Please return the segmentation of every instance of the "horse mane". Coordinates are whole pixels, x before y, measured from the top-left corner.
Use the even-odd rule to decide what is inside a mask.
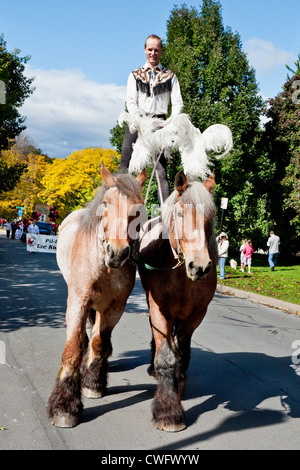
[[[193,181],[188,184],[186,189],[179,198],[185,204],[190,204],[194,206],[203,205],[204,213],[206,220],[210,220],[214,218],[215,214],[215,205],[212,197],[208,190],[204,186],[201,182],[197,181]],[[175,189],[169,197],[164,203],[161,210],[164,229],[168,229],[173,211],[174,205],[178,194]]]
[[[200,181],[189,181],[187,188],[183,192],[179,199],[185,204],[190,204],[195,207],[198,205],[202,205],[206,221],[211,221],[211,235],[209,242],[210,250],[212,255],[216,255],[217,251],[216,240],[214,234],[214,220],[216,212],[215,209],[215,205],[211,194]],[[174,207],[178,194],[175,189],[170,196],[166,200],[162,206],[161,210],[162,228],[163,238],[168,238],[169,236],[170,225]]]
[[[138,204],[142,202],[142,194],[140,185],[132,175],[127,173],[121,173],[115,176],[116,180],[114,185],[107,187],[103,184],[96,192],[94,199],[85,205],[84,209],[81,214],[80,221],[80,228],[87,233],[91,233],[96,227],[99,220],[100,214],[98,213],[99,207],[102,204],[104,196],[107,190],[112,187],[116,187],[121,195],[128,197],[134,203]]]

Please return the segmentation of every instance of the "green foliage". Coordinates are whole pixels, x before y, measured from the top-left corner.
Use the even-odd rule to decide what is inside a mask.
[[[221,3],[217,0],[203,0],[201,11],[186,6],[174,7],[167,22],[167,33],[161,63],[175,72],[179,81],[184,102],[184,112],[189,115],[193,123],[202,132],[213,124],[219,123],[227,125],[233,133],[234,149],[224,159],[215,161],[215,169],[216,181],[215,198],[217,209],[217,219],[216,228],[219,229],[221,217],[220,200],[226,196],[229,200],[222,229],[228,232],[232,246],[238,247],[242,238],[251,238],[255,249],[261,248],[266,249],[266,242],[270,229],[275,229],[281,237],[283,249],[294,253],[297,249],[297,240],[300,222],[299,209],[299,105],[292,104],[291,95],[300,99],[300,90],[295,88],[295,81],[300,79],[299,60],[295,63],[296,69],[288,68],[294,75],[284,87],[284,92],[275,99],[270,101],[268,110],[260,95],[254,69],[249,64],[238,33],[233,33],[231,28],[223,26]],[[112,142],[121,151],[123,132],[116,127],[112,131]],[[175,158],[169,168],[169,181],[173,184],[175,172],[181,168],[180,158]],[[148,203],[157,203],[156,182],[153,180]],[[261,118],[264,114],[271,119],[264,130],[261,124]]]
[[[219,206],[221,197],[229,197],[229,204],[223,227],[229,233],[232,243],[238,244],[242,236],[253,237],[257,243],[262,244],[269,228],[265,221],[267,216],[266,197],[262,190],[266,177],[270,178],[273,170],[269,166],[268,156],[259,152],[258,147],[260,139],[260,118],[265,106],[259,94],[254,71],[249,65],[238,34],[223,26],[220,1],[204,0],[201,12],[184,6],[174,8],[167,24],[168,29],[162,64],[174,70],[179,80],[185,105],[184,110],[190,117],[194,125],[203,131],[213,124],[219,123],[227,125],[233,133],[234,150],[222,160],[215,162],[216,185],[215,198],[218,210],[216,227],[219,228],[221,213]]]
[[[16,186],[27,167],[27,163],[17,163],[13,165],[9,165],[3,160],[0,155],[0,178],[1,182],[0,189],[0,194],[12,190]]]
[[[277,230],[285,235],[284,247],[287,251],[291,251],[295,252],[300,249],[300,200],[299,196],[300,192],[300,164],[299,160],[300,154],[300,130],[299,126],[300,116],[300,92],[298,89],[300,84],[299,61],[298,59],[298,75],[295,75],[286,82],[283,87],[283,91],[273,99],[269,100],[269,107],[266,115],[271,119],[266,125],[265,140],[269,155],[275,168],[274,177],[272,181],[272,186],[269,187],[270,203],[270,209],[276,222]]]
[[[18,110],[23,104],[25,100],[33,92],[32,83],[34,78],[26,78],[24,75],[25,64],[29,61],[29,56],[19,58],[20,50],[16,49],[12,53],[7,50],[5,41],[3,35],[0,35],[0,81],[4,83],[6,92],[4,104],[0,104],[0,151],[8,148],[9,140],[13,139],[23,131],[26,127],[24,124],[25,118],[21,116]]]

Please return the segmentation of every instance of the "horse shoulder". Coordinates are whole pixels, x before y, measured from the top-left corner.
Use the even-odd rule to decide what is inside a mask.
[[[70,276],[71,266],[71,257],[74,243],[77,243],[77,234],[80,228],[80,217],[84,209],[80,209],[71,213],[65,218],[60,227],[58,238],[57,247],[57,259],[58,265],[67,283]]]

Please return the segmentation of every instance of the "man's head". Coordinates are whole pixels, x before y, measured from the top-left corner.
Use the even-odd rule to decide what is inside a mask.
[[[161,55],[163,51],[162,46],[162,42],[161,38],[155,35],[150,35],[146,40],[145,44],[145,48],[144,48],[148,63],[153,67],[157,66],[159,64]]]

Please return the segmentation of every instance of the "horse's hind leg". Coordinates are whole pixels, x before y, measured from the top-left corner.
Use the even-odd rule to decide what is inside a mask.
[[[71,302],[68,297],[67,322],[67,339],[65,348],[62,357],[62,364],[58,375],[57,382],[48,401],[48,416],[53,424],[59,427],[72,427],[78,424],[78,416],[82,410],[80,379],[80,366],[82,358],[83,350],[86,339],[85,327],[86,319],[86,313],[84,309],[78,310],[79,300]]]
[[[95,322],[92,328],[89,346],[83,358],[81,370],[81,390],[83,395],[87,398],[100,398],[105,395],[107,386],[108,364],[108,359],[112,352],[111,337],[112,330],[120,318],[123,312],[123,308],[121,310],[112,314],[107,313],[103,314],[96,312]]]

